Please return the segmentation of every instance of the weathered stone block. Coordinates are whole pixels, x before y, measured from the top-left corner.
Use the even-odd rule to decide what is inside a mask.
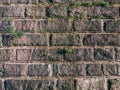
[[[75,49],[70,49],[73,51],[69,53],[70,52],[66,52],[64,56],[65,61],[92,61],[93,59],[93,54],[92,50],[88,48],[88,49],[77,48]]]
[[[47,46],[47,35],[45,34],[27,34],[23,36],[22,36],[19,38],[12,38],[12,36],[8,35],[2,35],[2,38],[3,46]]]
[[[10,0],[0,0],[0,4],[10,4]]]
[[[51,67],[49,64],[31,64],[29,65],[28,66],[28,75],[31,76],[49,76],[52,71],[50,71]]]
[[[0,20],[0,32],[3,33],[8,32],[9,28],[11,28],[12,24],[13,23],[9,20]]]
[[[14,77],[25,76],[25,66],[27,65],[23,64],[4,64],[1,69],[2,75],[2,76],[9,77]]]
[[[94,56],[95,60],[100,60],[103,61],[101,60],[105,61],[109,61],[113,60],[113,49],[107,48],[103,49],[101,48],[98,48],[94,49]]]
[[[120,33],[120,20],[108,20],[104,22],[104,31],[108,33]]]
[[[47,11],[48,15],[48,16],[53,17],[65,17],[63,18],[67,17],[68,7],[67,5],[57,5],[49,7]]]
[[[7,79],[7,81],[6,79],[4,83],[5,87],[5,90],[54,90],[54,84],[55,84],[53,80],[19,80]]]
[[[27,4],[28,2],[28,0],[10,0],[11,4]]]
[[[120,79],[118,78],[119,79],[114,78],[116,79],[109,79],[108,82],[108,90],[120,90]]]
[[[105,86],[104,88],[105,83],[105,79],[101,78],[85,78],[83,79],[84,78],[77,80],[77,89],[75,90],[105,90]]]
[[[26,16],[29,17],[33,18],[38,17],[36,18],[41,17],[45,17],[46,14],[45,9],[44,7],[40,6],[27,6],[26,9]]]
[[[48,60],[47,56],[48,52],[45,48],[37,48],[39,49],[35,48],[37,49],[33,49],[31,59],[31,61],[47,61]]]
[[[14,23],[16,31],[20,31],[29,32],[35,32],[36,26],[36,20],[15,20]]]
[[[74,84],[75,80],[71,80],[70,79],[66,80],[57,80],[57,90],[75,90],[75,85]]]
[[[54,70],[53,68],[54,72],[54,76],[84,76],[85,74],[85,65],[81,64],[54,64]]]
[[[89,20],[85,19],[83,20],[75,20],[74,23],[74,27],[76,31],[81,33],[84,32],[82,33],[87,32],[102,32],[102,27],[101,23],[102,25],[101,20]]]
[[[23,6],[2,6],[4,7],[0,7],[0,17],[24,17],[25,7]]]
[[[48,56],[48,60],[51,61],[62,61],[63,57],[62,50],[61,48],[53,48],[49,49],[48,53],[49,51]]]
[[[39,3],[52,3],[52,0],[39,0]]]
[[[4,61],[2,62],[7,61],[14,61],[16,59],[15,52],[13,49],[0,49],[0,61]]]
[[[101,67],[100,64],[87,64],[86,71],[87,76],[98,76],[102,75]]]
[[[55,33],[60,32],[58,33],[62,32],[66,33],[64,32],[70,32],[72,29],[72,21],[67,19],[50,19],[52,20],[48,19],[49,20],[45,19],[43,20],[38,20],[37,25],[38,27],[37,28],[38,32],[48,32]]]
[[[16,50],[16,54],[17,60],[15,61],[20,62],[26,62],[30,60],[31,53],[32,49],[18,49]]]
[[[72,2],[72,0],[53,0],[54,3],[68,3]]]
[[[80,39],[80,35],[76,34],[51,34],[50,39],[51,37],[51,46],[79,46],[81,44],[80,41],[81,37]]]
[[[120,46],[120,35],[118,34],[87,34],[89,35],[85,35],[83,39],[83,45],[88,46],[96,46],[94,45],[103,46]]]
[[[119,74],[119,66],[115,64],[103,64],[102,66],[103,74],[106,76],[118,76]]]

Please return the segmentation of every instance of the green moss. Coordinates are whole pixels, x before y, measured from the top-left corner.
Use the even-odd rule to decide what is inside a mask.
[[[102,19],[106,18],[102,15],[98,15],[96,16],[92,16],[92,18],[98,19]]]
[[[72,53],[72,49],[69,47],[67,47],[63,49],[63,53]]]
[[[73,2],[71,5],[75,7],[81,6],[81,3],[79,2]]]
[[[90,1],[82,3],[83,6],[85,6],[89,7],[93,5],[94,4]]]
[[[109,6],[109,2],[102,1],[100,2],[95,2],[94,5],[96,6],[100,6],[104,7]]]

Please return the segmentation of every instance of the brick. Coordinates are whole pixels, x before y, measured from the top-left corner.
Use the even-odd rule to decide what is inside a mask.
[[[43,20],[38,20],[37,25],[38,27],[37,28],[38,32],[48,32],[55,33],[60,32],[58,33],[63,32],[65,32],[63,33],[71,31],[72,27],[72,21],[67,19],[45,19]]]
[[[118,18],[119,16],[119,7],[114,7],[110,6],[106,7],[99,7],[101,6],[97,7],[99,6],[95,7],[97,6],[93,6],[91,7],[81,7],[75,8],[77,7],[72,7],[69,9],[70,15],[71,17],[84,18],[88,17],[93,18],[96,16],[101,15],[105,17],[106,18]]]
[[[38,17],[37,18],[41,17],[45,17],[46,14],[45,9],[44,7],[40,6],[27,6],[26,9],[26,16],[32,18]]]
[[[39,49],[35,48],[37,49],[33,49],[31,56],[31,61],[47,61],[48,60],[47,55],[48,51],[44,48],[37,48]]]
[[[36,26],[36,20],[15,20],[14,23],[16,31],[30,32],[33,33],[31,32],[35,32]]]
[[[113,49],[107,48],[103,49],[101,48],[97,48],[95,49],[94,50],[94,56],[95,60],[98,60],[109,61],[113,60]]]
[[[103,74],[106,76],[118,76],[119,74],[119,66],[115,64],[103,64],[102,66]]]
[[[77,90],[105,90],[105,86],[104,88],[105,83],[105,79],[101,78],[82,78],[79,80],[77,80]]]
[[[32,64],[28,65],[28,75],[31,76],[49,76],[51,74],[49,73],[53,71],[50,71],[50,65],[48,64]]]
[[[0,32],[3,33],[8,32],[9,28],[11,28],[12,24],[13,23],[9,20],[0,20]]]
[[[66,5],[57,5],[49,7],[47,11],[48,11],[47,14],[48,12],[48,16],[53,17],[65,17],[63,18],[67,17],[68,6]]]
[[[82,43],[80,43],[80,39],[81,39],[79,34],[74,35],[76,34],[72,35],[74,34],[51,34],[51,38],[50,36],[51,40],[51,41],[50,45],[53,46],[78,46]]]
[[[108,33],[120,33],[120,20],[108,20],[104,22],[104,31]]]
[[[23,6],[2,6],[4,7],[0,7],[0,17],[24,17],[25,7]]]
[[[22,36],[19,38],[12,38],[12,36],[10,35],[4,35],[6,34],[2,35],[2,38],[3,46],[47,46],[47,35],[45,34],[27,34],[23,36]]]
[[[75,80],[72,80],[69,79],[65,80],[57,80],[57,90],[75,90],[75,85],[74,84]]]
[[[115,78],[113,79],[109,79],[108,82],[108,90],[119,90],[120,89],[119,85],[120,87],[120,79],[118,78],[119,79]]]
[[[120,46],[120,35],[118,34],[87,34],[89,35],[85,35],[83,39],[83,45],[88,46],[96,46],[94,45],[103,46]]]
[[[85,65],[81,64],[54,64],[54,69],[53,67],[54,72],[54,76],[84,76],[85,74]]]
[[[1,50],[0,48],[0,61],[4,61],[2,62],[7,61],[14,61],[16,56],[15,55],[15,51],[12,49],[6,49],[2,48]]]
[[[33,50],[29,49],[17,49],[16,52],[16,57],[17,57],[16,61],[19,62],[28,62],[30,59],[31,51]]]
[[[102,74],[101,68],[100,64],[87,64],[86,68],[86,72],[87,76],[101,76]]]
[[[54,3],[68,3],[72,2],[72,0],[53,0]]]
[[[120,59],[120,48],[115,48],[115,60],[119,61]]]
[[[93,54],[92,50],[88,48],[89,49],[84,49],[80,48],[72,49],[71,47],[72,52],[68,53],[70,52],[66,52],[64,56],[65,61],[92,61],[93,59]]]
[[[54,90],[54,84],[55,84],[53,80],[33,80],[35,79],[31,80],[18,80],[8,79],[4,81],[5,89],[6,90],[50,90],[48,89],[53,90]]]
[[[1,71],[1,76],[6,77],[14,77],[25,76],[25,64],[3,64],[1,68],[0,67]]]
[[[50,61],[61,61],[63,59],[62,50],[61,48],[51,48],[50,50],[49,48],[48,59]]]
[[[74,23],[74,27],[76,31],[81,33],[88,32],[101,32],[102,31],[101,20],[86,20],[88,19],[81,20],[77,19],[79,20],[75,20]]]

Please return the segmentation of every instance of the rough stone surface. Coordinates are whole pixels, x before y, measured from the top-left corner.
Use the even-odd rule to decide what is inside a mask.
[[[104,83],[105,85],[105,79],[101,78],[82,78],[78,80],[77,83],[77,89],[75,90],[105,90]]]
[[[28,66],[28,75],[31,76],[49,76],[50,72],[50,65],[48,64],[32,64]]]
[[[87,76],[101,76],[102,75],[101,68],[100,64],[87,64],[86,69]]]
[[[3,35],[2,38],[3,46],[47,46],[47,35],[45,34],[27,34],[19,38],[12,38],[12,36],[10,35]]]
[[[107,20],[109,21],[105,21],[104,24],[104,31],[108,33],[120,33],[120,20]]]
[[[19,62],[28,62],[29,61],[31,56],[29,55],[31,55],[31,51],[33,50],[29,49],[17,49],[16,52],[16,57],[17,57],[16,61]]]
[[[36,20],[15,20],[14,22],[16,31],[30,32],[35,32],[36,26]]]
[[[75,90],[74,84],[74,80],[58,80],[57,83],[57,90]]]
[[[103,61],[101,60],[105,61],[109,61],[113,60],[113,49],[107,48],[103,49],[99,48],[95,48],[97,49],[94,49],[94,56],[95,60],[100,60]]]
[[[37,48],[39,49],[35,48],[37,49],[33,49],[31,59],[31,61],[46,61],[47,59],[47,53],[48,51],[44,48]]]
[[[79,64],[73,64],[75,65],[71,64],[54,64],[54,75],[57,76],[84,76],[85,74],[85,65]]]
[[[83,44],[86,46],[96,46],[94,45],[103,46],[120,46],[120,35],[118,34],[87,34],[89,35],[85,35],[83,39]]]
[[[52,20],[51,18],[51,20],[47,19],[49,20],[45,19],[44,20],[40,20],[37,22],[37,26],[38,32],[49,32],[54,33],[61,32],[65,33],[66,32],[70,32],[72,28],[72,21],[67,19],[56,19]]]
[[[114,79],[109,79],[108,82],[108,90],[119,90],[120,89],[119,85],[120,87],[120,80],[116,78]]]
[[[72,52],[66,52],[64,56],[65,61],[92,61],[93,60],[93,56],[92,51],[91,49],[80,49],[82,48],[72,49],[71,47]]]
[[[24,17],[24,15],[25,7],[23,6],[2,6],[4,7],[0,7],[0,17]]]
[[[29,17],[33,18],[38,17],[45,17],[46,14],[45,9],[44,7],[38,6],[29,6],[27,7],[26,8],[26,16]]]
[[[4,85],[5,83],[5,90],[54,90],[54,86],[53,88],[54,85],[54,81],[52,80],[17,80],[7,79],[9,80],[5,80]]]
[[[120,48],[115,48],[115,59],[119,61],[120,59]]]

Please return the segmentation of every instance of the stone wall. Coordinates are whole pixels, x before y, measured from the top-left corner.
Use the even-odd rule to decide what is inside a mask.
[[[103,3],[103,0],[49,0],[0,0],[0,90],[120,90],[120,19],[120,0],[105,0]]]

